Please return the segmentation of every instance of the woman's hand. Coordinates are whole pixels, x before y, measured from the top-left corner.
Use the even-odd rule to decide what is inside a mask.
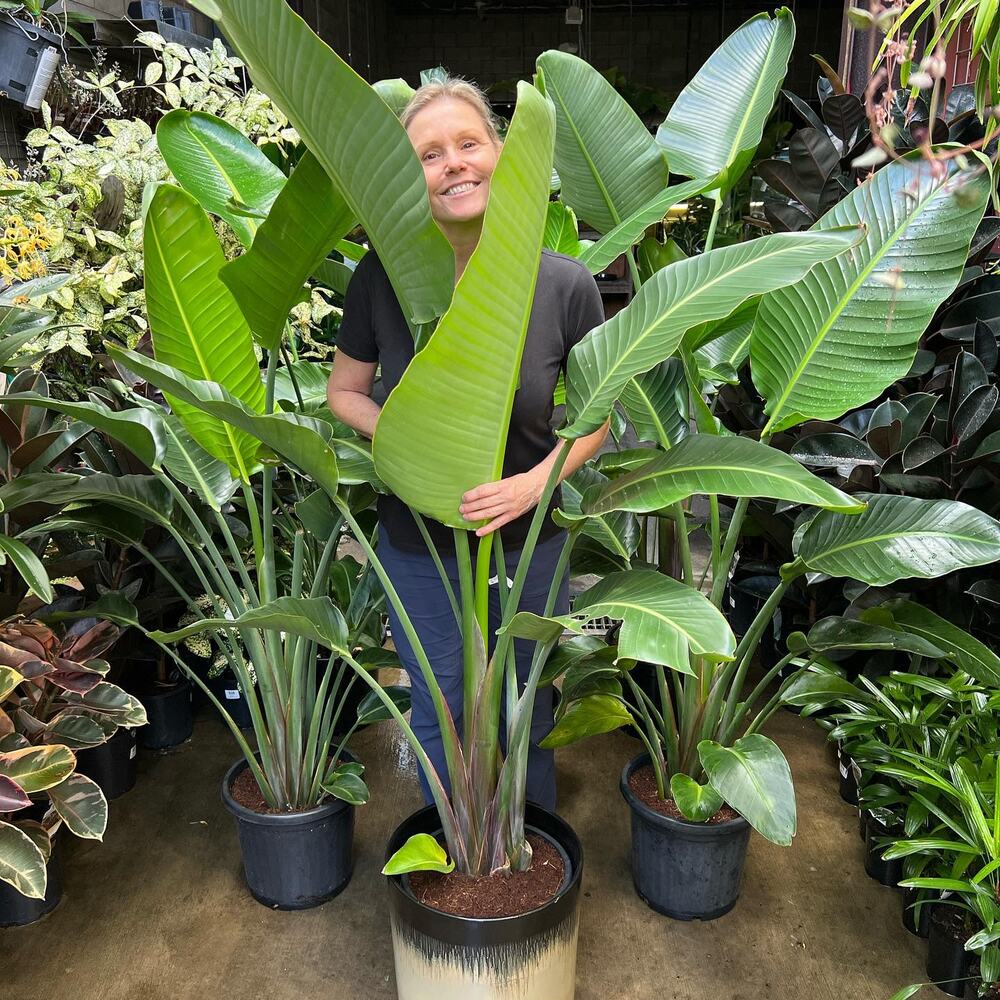
[[[466,520],[472,522],[485,520],[489,522],[476,530],[476,536],[483,537],[531,510],[538,504],[545,486],[546,474],[537,468],[528,472],[514,475],[499,481],[481,485],[463,494],[459,511]]]

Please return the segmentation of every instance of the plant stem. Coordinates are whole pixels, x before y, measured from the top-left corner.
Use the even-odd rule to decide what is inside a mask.
[[[716,191],[712,215],[706,237],[705,245],[703,253],[709,253],[713,246],[722,206],[722,198],[721,191]]]
[[[678,501],[671,505],[671,509],[675,527],[674,535],[676,539],[681,560],[682,581],[690,586],[694,586],[694,577],[690,543],[687,530],[686,514],[682,502]]]
[[[462,616],[451,581],[445,568],[438,549],[427,528],[425,520],[421,514],[412,508],[410,509],[422,538],[430,554],[443,586],[456,619],[456,624],[461,628]]]

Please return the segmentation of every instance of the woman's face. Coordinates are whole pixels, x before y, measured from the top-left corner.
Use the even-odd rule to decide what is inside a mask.
[[[479,219],[484,215],[488,199],[490,178],[498,160],[500,148],[492,139],[476,110],[464,100],[441,96],[430,103],[414,116],[407,130],[408,135],[424,171],[433,218],[440,223],[464,222]]]

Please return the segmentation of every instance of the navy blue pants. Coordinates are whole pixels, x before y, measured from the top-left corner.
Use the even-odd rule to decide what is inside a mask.
[[[463,659],[462,638],[444,586],[429,553],[401,551],[382,535],[377,553],[408,613],[447,702],[459,734],[463,728]],[[450,795],[450,787],[440,731],[429,692],[413,651],[390,603],[388,610],[395,647],[410,678],[412,693],[411,728],[436,769]],[[554,752],[539,749],[537,744],[551,730],[553,722],[551,685],[537,690],[532,719],[525,798],[553,811],[556,803]],[[566,534],[561,532],[536,546],[518,609],[542,614]],[[514,644],[519,693],[524,689],[536,643],[528,640],[515,640]],[[500,592],[497,582],[490,586],[490,621],[489,650],[492,655],[500,620]],[[458,596],[459,584],[456,556],[442,553],[442,561]],[[568,613],[568,575],[561,581],[554,614]],[[520,551],[505,552],[508,579],[513,579]],[[425,800],[431,802],[430,790],[422,770],[418,769]]]

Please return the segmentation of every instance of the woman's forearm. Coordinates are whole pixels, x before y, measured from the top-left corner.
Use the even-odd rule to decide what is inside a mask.
[[[329,408],[335,417],[369,439],[373,437],[381,408],[366,394],[354,391],[328,388],[327,395]]]
[[[572,446],[561,471],[559,481],[561,482],[570,476],[585,464],[589,459],[595,455],[605,441],[611,421],[607,421],[603,426],[596,431],[575,441]],[[549,455],[532,470],[544,485],[563,445],[560,441]]]

